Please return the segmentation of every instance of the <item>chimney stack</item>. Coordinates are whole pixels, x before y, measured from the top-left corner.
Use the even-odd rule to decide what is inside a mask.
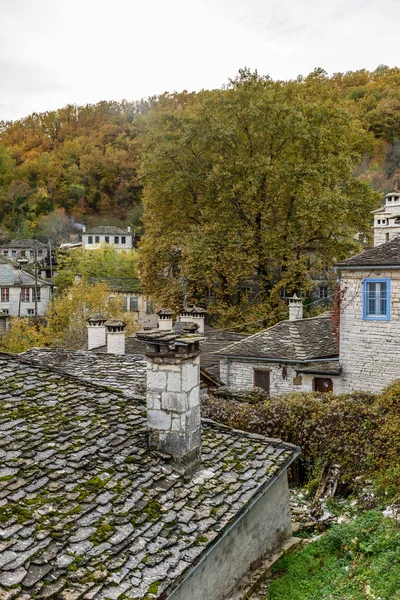
[[[198,324],[198,333],[204,333],[205,329],[205,316],[208,312],[204,309],[196,306],[188,307],[182,309],[179,314],[181,323],[187,323],[192,322]]]
[[[107,333],[107,354],[125,355],[125,332],[124,332],[126,324],[123,320],[115,319],[110,319],[105,322],[105,325]]]
[[[88,350],[89,350],[103,346],[106,344],[106,329],[105,325],[107,318],[100,314],[95,315],[91,316],[87,319],[88,337]]]
[[[159,333],[154,334],[141,334],[139,338],[147,342],[146,356],[147,360],[147,412],[150,447],[170,456],[173,460],[174,469],[183,474],[190,475],[199,469],[201,460],[200,377],[200,337],[182,337],[173,333]]]
[[[290,298],[288,298],[289,304],[289,320],[292,321],[298,320],[303,318],[303,298],[299,298],[295,293],[294,296]]]
[[[158,327],[160,331],[172,331],[173,327],[173,320],[172,318],[173,314],[172,310],[168,309],[162,309],[157,313],[158,315]]]

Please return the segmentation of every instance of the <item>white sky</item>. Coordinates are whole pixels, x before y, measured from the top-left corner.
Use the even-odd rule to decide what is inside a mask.
[[[400,0],[253,0],[0,0],[0,119],[17,119],[33,112],[60,108],[69,103],[83,104],[106,100],[136,100],[142,97],[167,91],[220,87],[245,66],[284,80],[308,73],[316,67],[322,67],[330,73],[365,68],[373,70],[380,64],[399,66],[399,48]]]

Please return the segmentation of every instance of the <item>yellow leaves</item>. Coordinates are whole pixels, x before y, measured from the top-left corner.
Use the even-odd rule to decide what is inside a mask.
[[[2,351],[15,354],[23,352],[33,347],[42,347],[47,345],[47,338],[45,329],[41,324],[35,325],[31,319],[27,318],[16,318],[12,320],[10,328],[6,335],[1,338],[0,347]]]

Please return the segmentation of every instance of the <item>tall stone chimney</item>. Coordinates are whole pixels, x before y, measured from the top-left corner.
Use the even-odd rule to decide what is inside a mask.
[[[105,322],[105,324],[107,335],[107,354],[125,355],[125,332],[124,332],[126,324],[123,320],[115,319],[110,319]]]
[[[204,309],[196,306],[186,307],[181,310],[179,314],[181,323],[185,323],[192,322],[198,324],[198,333],[204,333],[205,329],[205,316],[208,312]]]
[[[91,316],[87,319],[88,337],[88,350],[89,350],[103,346],[106,344],[106,329],[105,325],[107,318],[100,314],[95,315]]]
[[[173,327],[173,314],[172,310],[168,309],[162,309],[157,313],[158,317],[158,327],[160,331],[172,331]]]
[[[290,298],[288,298],[289,304],[289,320],[291,321],[298,320],[303,318],[303,298],[299,298],[295,293],[294,296]]]
[[[155,334],[141,334],[139,338],[147,342],[146,356],[147,360],[147,414],[150,447],[170,456],[173,460],[174,468],[183,474],[189,475],[199,469],[201,458],[200,380],[200,337],[181,337],[173,333],[159,333]]]

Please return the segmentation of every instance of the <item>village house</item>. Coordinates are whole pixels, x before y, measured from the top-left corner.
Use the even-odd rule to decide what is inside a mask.
[[[79,360],[61,359],[57,367],[40,365],[29,354],[16,357],[0,353],[0,427],[2,431],[0,481],[2,504],[0,560],[0,589],[6,597],[79,598],[97,600],[130,598],[168,600],[222,600],[227,597],[241,576],[265,554],[280,547],[291,534],[287,469],[300,453],[298,447],[279,441],[230,429],[200,418],[199,338],[162,331],[142,338],[146,345],[146,358],[138,363],[131,357],[107,356],[108,368],[103,357],[89,352],[91,368],[77,372]],[[110,388],[110,373],[122,366],[133,373],[124,380],[124,390]],[[146,391],[140,388],[146,370]]]
[[[133,236],[129,226],[127,230],[113,226],[101,226],[99,227],[94,227],[87,231],[86,230],[82,232],[82,244],[85,249],[92,250],[100,248],[101,244],[109,244],[113,246],[116,251],[120,253],[126,251],[133,249]]]
[[[342,389],[337,340],[331,312],[325,313],[316,317],[303,319],[303,300],[295,296],[289,299],[289,319],[281,322],[261,332],[248,337],[216,352],[220,360],[220,379],[228,386],[244,390],[260,388],[272,396],[297,391],[315,391],[340,393]]]
[[[400,192],[391,192],[385,196],[385,201],[384,206],[377,210],[373,211],[374,219],[374,245],[375,247],[392,240],[400,235]]]
[[[136,313],[138,322],[143,328],[150,329],[157,327],[157,317],[154,313],[153,303],[150,297],[144,293],[138,278],[130,278],[107,276],[98,276],[94,277],[90,277],[88,281],[91,285],[98,282],[106,282],[111,291],[110,298],[121,298],[123,311],[129,313]]]
[[[50,305],[53,286],[50,282],[37,278],[35,282],[35,276],[23,269],[19,265],[0,257],[0,311],[4,314],[13,317],[18,317],[35,316],[35,307],[37,307],[37,315],[40,316],[44,315]]]
[[[36,261],[39,276],[43,279],[50,279],[53,273],[53,269],[51,251],[49,246],[35,239],[15,239],[0,245],[0,256],[15,263],[17,263],[22,267],[29,270],[33,270]]]

